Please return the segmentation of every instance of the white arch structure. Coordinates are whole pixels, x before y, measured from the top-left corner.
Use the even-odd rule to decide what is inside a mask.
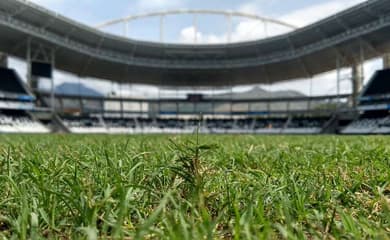
[[[156,17],[160,17],[160,25],[159,29],[160,35],[160,42],[164,42],[164,29],[165,17],[171,15],[193,15],[194,37],[194,43],[198,42],[197,36],[198,28],[198,24],[197,20],[199,15],[207,15],[222,16],[226,17],[228,22],[227,33],[227,43],[230,43],[232,39],[232,19],[238,17],[245,18],[262,22],[264,25],[264,32],[267,37],[267,24],[271,23],[285,27],[295,31],[298,27],[280,20],[275,19],[254,14],[235,11],[214,10],[198,9],[194,10],[186,9],[180,9],[178,10],[173,10],[153,12],[135,15],[132,15],[116,19],[111,20],[100,24],[95,27],[100,30],[108,27],[119,24],[124,24],[124,36],[128,37],[129,31],[129,23],[135,20]]]

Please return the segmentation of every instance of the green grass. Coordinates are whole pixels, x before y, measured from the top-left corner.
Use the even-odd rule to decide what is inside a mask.
[[[390,138],[386,137],[276,136],[198,136],[134,136],[18,135],[7,136],[0,136],[0,239],[233,239],[390,239]]]

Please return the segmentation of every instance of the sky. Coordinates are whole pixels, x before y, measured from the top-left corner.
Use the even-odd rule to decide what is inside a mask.
[[[30,0],[33,2],[67,17],[91,26],[96,26],[106,21],[132,15],[160,11],[178,9],[205,9],[233,11],[256,14],[265,17],[273,18],[300,27],[304,26],[348,8],[365,0],[126,0]],[[333,94],[336,90],[336,73],[332,72],[309,79],[304,79],[261,87],[271,90],[285,90],[286,88],[299,91],[309,95]],[[263,38],[289,31],[289,29],[274,25],[268,24],[266,32],[263,25],[258,21],[239,18],[234,18],[232,29],[232,41],[242,41]],[[199,43],[206,44],[222,42],[226,42],[227,38],[228,21],[224,17],[208,16],[197,17],[198,26],[196,34]],[[194,42],[195,29],[193,25],[193,16],[174,16],[166,17],[164,27],[164,42],[190,43]],[[128,37],[145,40],[154,41],[159,41],[159,17],[130,22],[128,32]],[[55,77],[55,85],[61,84],[66,81],[81,81],[88,86],[103,89],[118,91],[118,85],[106,82],[81,79],[67,74],[56,72]],[[367,79],[377,69],[381,68],[381,60],[376,60],[365,64],[366,75]],[[349,92],[351,87],[349,79],[350,71],[345,69],[342,73],[344,79],[341,83],[341,92]],[[116,25],[102,30],[112,33],[122,35],[124,34],[124,25]],[[129,91],[136,89],[138,93],[143,92],[146,87],[132,86],[121,87],[122,92]],[[11,61],[11,64],[21,66],[24,64],[17,61]],[[155,94],[157,90],[147,89],[147,93]],[[23,73],[22,66],[19,71]],[[243,90],[247,88],[237,88]]]
[[[57,12],[63,15],[89,25],[94,26],[106,21],[132,15],[151,12],[178,9],[207,9],[233,11],[238,11],[246,13],[251,13],[277,19],[300,27],[308,24],[364,1],[365,0],[127,0],[46,0],[31,0],[31,1]],[[193,41],[194,32],[193,25],[193,16],[172,16],[165,19],[166,41],[173,41],[186,42],[189,40]],[[228,26],[225,18],[205,15],[197,19],[199,27],[197,34],[201,36],[201,42],[206,43],[212,43],[224,39]],[[159,40],[159,18],[150,18],[130,23],[130,37],[152,40]],[[234,19],[233,36],[237,41],[248,40],[254,37],[263,37],[264,32],[260,22],[246,19]],[[123,26],[114,26],[105,30],[109,32],[114,32],[122,35],[124,31]],[[269,26],[269,31],[272,35],[276,32],[287,31],[288,29],[279,30],[277,26]]]

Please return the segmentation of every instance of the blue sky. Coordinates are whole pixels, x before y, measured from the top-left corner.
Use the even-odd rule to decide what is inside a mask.
[[[299,12],[304,15],[300,18],[310,19],[328,15],[346,8],[363,1],[364,0],[127,0],[120,0],[31,0],[34,2],[64,15],[88,24],[95,24],[110,19],[124,16],[132,14],[136,14],[145,12],[183,8],[194,9],[210,9],[233,10],[240,10],[246,12],[254,12],[263,15],[280,18]],[[309,13],[307,9],[321,9],[321,12]],[[297,18],[297,22],[302,21]]]
[[[208,9],[231,10],[246,12],[274,18],[299,26],[303,26],[310,23],[354,5],[364,0],[127,0],[50,0],[31,0],[34,2],[76,20],[92,26],[95,26],[105,21],[131,15],[149,12],[176,9]],[[182,16],[178,17],[166,17],[166,37],[168,41],[186,41],[189,35],[194,35],[192,27],[192,16]],[[204,44],[222,39],[226,29],[227,21],[221,17],[202,16],[199,22],[199,33],[202,37]],[[152,40],[158,40],[159,19],[155,18],[151,18],[146,20],[140,20],[130,24],[130,36],[143,39]],[[259,22],[248,21],[247,19],[235,19],[235,25],[233,30],[236,40],[245,40],[262,37],[262,31],[260,31]],[[123,34],[123,26],[119,26],[104,30],[119,34]],[[277,32],[276,26],[270,26],[270,33]]]
[[[106,21],[130,15],[159,11],[177,9],[208,9],[231,10],[252,13],[281,20],[299,27],[312,23],[364,1],[365,0],[126,0],[30,0],[36,3],[70,18],[91,26],[95,26]],[[336,72],[316,76],[313,80],[304,79],[262,87],[273,90],[290,89],[297,90],[307,94],[319,95],[336,93]],[[187,43],[193,41],[194,31],[192,16],[167,17],[165,24],[165,35],[166,41]],[[226,22],[223,18],[204,16],[199,20],[198,35],[201,43],[210,43],[226,41]],[[257,21],[245,19],[234,19],[233,34],[233,41],[242,41],[265,37],[264,32]],[[159,19],[149,19],[135,22],[130,24],[130,37],[156,41],[159,37]],[[116,85],[102,81],[82,80],[88,86],[96,86],[100,89],[118,90]],[[61,73],[56,73],[56,84],[68,81],[81,81],[76,77]],[[377,60],[365,65],[367,79],[382,64]],[[341,85],[343,92],[349,92],[351,87],[348,78],[350,74],[349,70],[343,70],[345,78]],[[267,35],[274,35],[288,30],[270,24]],[[123,34],[123,26],[117,26],[105,30],[112,33]]]

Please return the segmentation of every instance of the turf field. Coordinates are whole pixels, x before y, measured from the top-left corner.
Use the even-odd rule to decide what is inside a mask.
[[[0,239],[224,239],[390,239],[390,137],[282,136],[136,136],[16,135],[0,137]]]

